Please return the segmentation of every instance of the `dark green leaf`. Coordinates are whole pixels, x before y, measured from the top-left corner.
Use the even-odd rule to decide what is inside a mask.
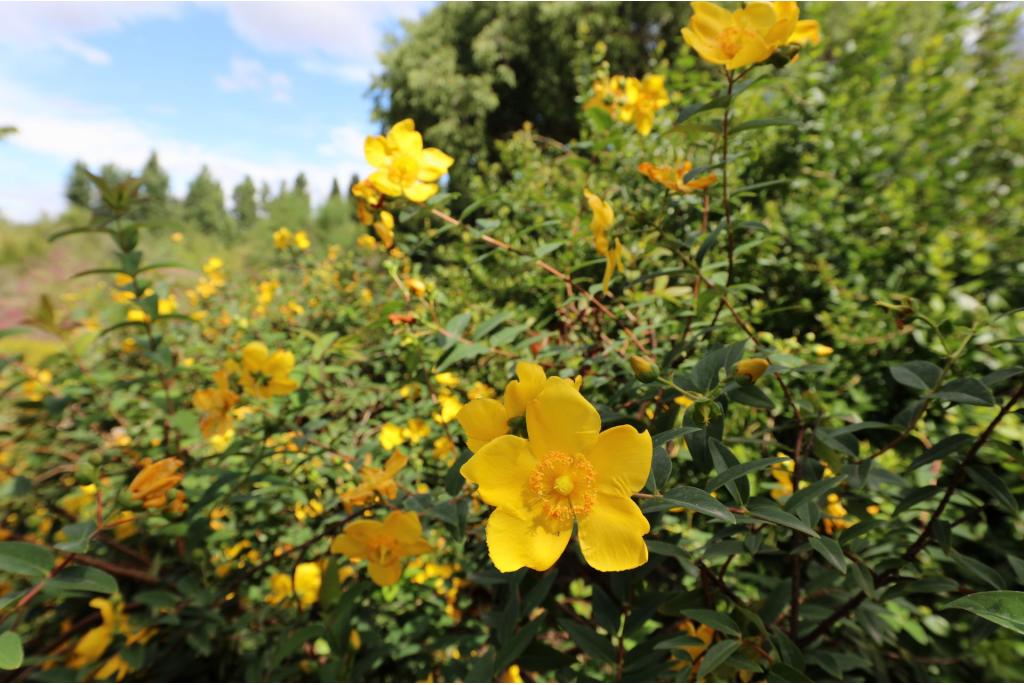
[[[976,593],[962,597],[945,605],[945,609],[955,608],[971,612],[980,617],[1021,634],[1024,634],[1024,592],[1006,591]]]
[[[798,518],[784,511],[780,508],[774,505],[763,502],[759,503],[753,504],[749,507],[750,514],[756,518],[775,524],[781,525],[806,534],[813,538],[819,537],[818,533]]]
[[[741,645],[740,641],[733,639],[728,639],[719,642],[711,646],[704,655],[701,661],[698,673],[698,679],[704,679],[707,675],[712,673],[728,659]]]
[[[22,542],[0,542],[0,570],[7,573],[39,579],[47,575],[53,567],[54,557],[50,551],[40,546]]]

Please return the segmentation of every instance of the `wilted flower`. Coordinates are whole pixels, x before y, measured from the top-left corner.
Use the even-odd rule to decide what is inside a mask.
[[[422,535],[422,528],[417,514],[413,512],[391,511],[383,521],[369,520],[354,521],[346,525],[342,534],[335,538],[331,546],[332,553],[345,555],[353,559],[366,559],[370,577],[379,586],[393,585],[402,577],[403,559],[430,551],[430,546]]]

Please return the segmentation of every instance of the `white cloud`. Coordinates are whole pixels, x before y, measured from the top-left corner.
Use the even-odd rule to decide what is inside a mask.
[[[268,52],[294,55],[304,58],[299,65],[309,72],[329,75],[348,81],[365,82],[376,67],[376,58],[386,27],[399,19],[417,17],[434,3],[426,2],[288,2],[274,3],[254,2],[250,3],[229,3],[224,6],[229,24],[238,35],[256,48]]]
[[[230,61],[230,68],[227,74],[216,76],[215,81],[220,88],[227,92],[243,92],[247,91],[258,92],[269,91],[272,101],[284,103],[291,101],[291,80],[285,72],[268,70],[260,61],[235,57]]]
[[[142,167],[152,150],[157,150],[161,163],[171,176],[173,192],[181,196],[204,163],[222,184],[228,198],[232,187],[247,174],[258,184],[266,181],[274,189],[283,180],[290,184],[300,171],[306,173],[314,199],[321,200],[328,194],[333,177],[343,181],[353,174],[365,174],[367,168],[362,158],[362,137],[371,132],[343,126],[330,131],[327,146],[321,146],[321,154],[330,153],[330,161],[317,161],[312,153],[307,160],[297,156],[273,156],[257,159],[230,153],[190,141],[154,133],[136,120],[89,110],[74,103],[38,93],[13,82],[0,79],[0,111],[18,124],[18,133],[5,139],[3,145],[11,145],[62,163],[62,170],[52,178],[39,178],[21,173],[18,184],[0,184],[0,213],[19,221],[32,221],[42,211],[57,213],[64,207],[63,190],[67,174],[73,162],[80,159],[93,168],[109,162],[138,171]]]
[[[179,15],[180,5],[163,2],[116,3],[82,2],[0,2],[0,43],[27,50],[56,49],[96,65],[108,65],[112,60],[108,53],[84,41],[80,37],[116,31],[130,24],[157,18],[173,18]]]

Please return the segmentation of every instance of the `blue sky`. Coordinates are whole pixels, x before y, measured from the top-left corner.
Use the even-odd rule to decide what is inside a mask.
[[[226,194],[246,173],[275,187],[305,170],[315,195],[325,195],[334,176],[344,185],[352,173],[363,173],[362,138],[379,130],[370,121],[371,102],[366,92],[385,33],[399,32],[401,18],[415,18],[430,8],[431,3],[412,2],[288,3],[25,3],[0,3],[0,125],[15,125],[20,131],[0,143],[0,214],[17,221],[32,221],[44,212],[54,215],[64,209],[63,188],[72,163],[80,158],[93,167],[110,161],[137,171],[154,148],[171,176],[173,191],[181,195],[204,162],[224,185]]]

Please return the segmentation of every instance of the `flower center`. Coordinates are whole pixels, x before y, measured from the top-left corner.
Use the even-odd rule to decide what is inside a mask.
[[[404,186],[413,184],[417,179],[419,168],[418,160],[409,155],[400,155],[394,161],[389,171],[389,175],[391,179]]]
[[[741,46],[742,32],[737,27],[728,27],[719,35],[718,39],[721,50],[730,59],[734,57],[738,53]]]
[[[585,517],[593,507],[596,495],[596,475],[592,464],[581,454],[569,454],[562,452],[550,452],[539,461],[530,475],[527,485],[527,501],[542,512],[545,524],[557,531],[572,526],[573,520]]]

